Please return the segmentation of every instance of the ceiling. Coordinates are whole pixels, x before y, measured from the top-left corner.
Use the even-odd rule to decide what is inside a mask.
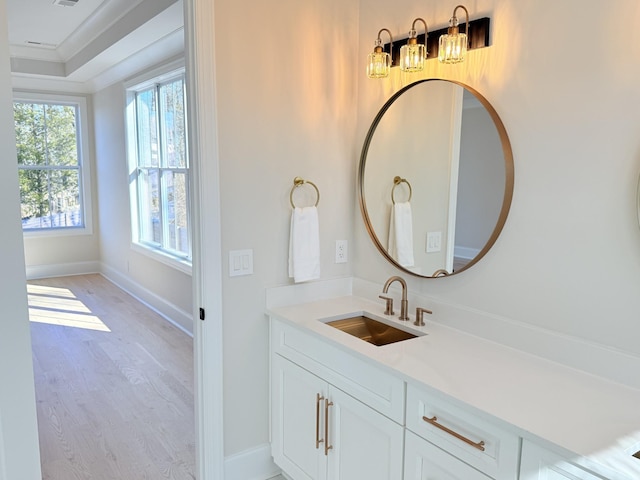
[[[79,91],[94,91],[165,59],[182,53],[184,49],[183,18],[182,0],[78,0],[74,6],[61,6],[56,4],[56,0],[6,0],[11,63],[14,82],[34,88],[41,84],[72,84]]]

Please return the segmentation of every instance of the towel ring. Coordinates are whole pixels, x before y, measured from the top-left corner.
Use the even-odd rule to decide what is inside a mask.
[[[451,274],[445,269],[438,269],[440,270],[436,270],[432,275],[432,277],[447,276]]]
[[[412,195],[412,188],[410,183],[406,179],[399,177],[401,176],[397,176],[395,177],[394,178],[394,185],[391,193],[392,203],[395,204],[395,200],[394,195],[396,187],[402,183],[406,183],[409,189],[409,197],[407,201],[411,201]]]
[[[296,208],[293,200],[293,196],[295,189],[305,184],[311,185],[315,190],[317,195],[317,199],[315,204],[316,208],[319,202],[320,194],[318,187],[311,181],[305,180],[300,177],[295,177],[293,181],[294,185],[293,186],[290,193],[290,201],[292,208]]]

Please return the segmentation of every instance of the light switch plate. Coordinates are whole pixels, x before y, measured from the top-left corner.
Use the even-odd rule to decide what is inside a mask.
[[[253,274],[253,249],[246,249],[244,250],[234,250],[229,252],[229,276],[232,277],[236,276],[249,275]]]
[[[427,232],[426,247],[426,253],[430,253],[437,252],[441,251],[441,242],[442,232]]]

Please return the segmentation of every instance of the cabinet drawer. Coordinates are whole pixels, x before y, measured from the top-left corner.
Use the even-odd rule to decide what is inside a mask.
[[[405,441],[405,455],[404,480],[491,480],[489,477],[427,441],[419,437],[407,430]]]
[[[549,451],[529,441],[524,440],[522,450],[521,469],[520,480],[601,480],[613,478],[629,478],[620,476],[601,476],[590,473],[583,469],[571,463],[566,459],[555,453]]]
[[[484,473],[498,480],[516,480],[518,475],[518,461],[520,453],[520,437],[497,426],[489,421],[474,415],[472,411],[458,407],[409,383],[407,387],[407,414],[406,425],[408,429]]]
[[[290,360],[324,379],[389,418],[400,424],[404,424],[404,384],[403,380],[333,345],[325,340],[272,318],[271,323],[271,351]]]

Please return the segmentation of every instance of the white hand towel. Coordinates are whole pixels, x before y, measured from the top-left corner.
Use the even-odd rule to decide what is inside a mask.
[[[414,266],[413,244],[412,219],[412,214],[410,202],[398,202],[392,205],[390,218],[389,231],[389,243],[388,250],[393,259],[397,261],[402,267],[410,267]]]
[[[317,208],[314,206],[305,208],[295,207],[292,213],[290,231],[289,260],[289,276],[297,283],[317,279],[320,277],[320,256],[319,225]]]

